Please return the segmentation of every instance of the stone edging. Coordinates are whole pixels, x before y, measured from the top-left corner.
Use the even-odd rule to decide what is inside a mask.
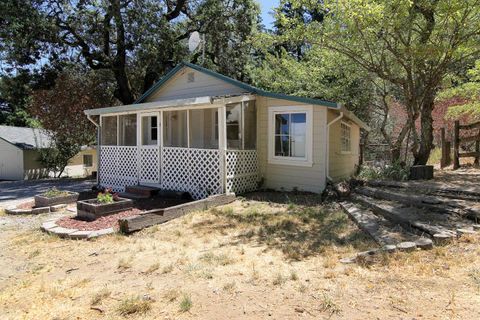
[[[67,207],[67,204],[59,204],[57,205],[50,206],[44,207],[37,207],[29,209],[21,209],[16,206],[4,209],[7,214],[17,215],[26,214],[40,214],[44,213],[57,212],[61,211]]]
[[[56,219],[50,220],[43,223],[41,227],[41,230],[50,234],[54,234],[61,238],[78,240],[81,239],[90,239],[98,237],[104,235],[115,233],[114,227],[99,230],[95,230],[85,231],[74,229],[65,228],[57,225],[56,222],[60,219]]]

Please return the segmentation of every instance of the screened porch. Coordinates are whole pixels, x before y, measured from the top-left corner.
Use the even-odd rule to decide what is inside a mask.
[[[158,187],[165,190],[188,191],[196,200],[213,194],[250,191],[257,189],[258,171],[256,144],[257,113],[254,99],[223,104],[210,104],[191,106],[164,107],[156,109],[142,110],[119,113],[109,113],[100,115],[99,154],[99,182],[102,186],[111,187],[116,191],[124,191],[126,186],[141,184]]]

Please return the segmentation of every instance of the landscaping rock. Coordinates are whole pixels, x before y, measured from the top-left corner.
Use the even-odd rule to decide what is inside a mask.
[[[40,207],[36,208],[32,208],[31,210],[31,214],[36,214],[49,213],[50,211],[50,207]]]
[[[59,205],[54,205],[50,207],[51,212],[57,212],[62,211],[68,206],[65,204],[57,204]]]
[[[356,257],[347,257],[349,258],[344,258],[340,259],[340,262],[344,264],[352,264],[356,262]]]
[[[457,229],[456,232],[457,232],[457,236],[460,237],[463,235],[468,234],[466,235],[471,234],[476,234],[477,232],[473,230],[465,229]]]
[[[78,231],[71,233],[67,236],[70,238],[75,240],[84,239],[88,239],[90,235],[91,235],[93,231]]]
[[[356,257],[356,262],[360,264],[364,264],[369,265],[374,263],[376,257],[374,257],[378,254],[379,250],[377,249],[372,249],[374,250],[370,250],[363,252],[358,253]]]
[[[397,250],[397,246],[395,245],[386,245],[382,247],[382,249],[384,252],[391,253],[395,252]]]
[[[406,241],[408,242],[402,242],[398,244],[397,245],[397,249],[400,251],[407,252],[411,252],[415,250],[417,246],[416,246],[415,242],[410,242]]]
[[[451,234],[442,233],[438,233],[433,235],[433,240],[436,245],[444,245],[448,244],[452,242],[454,238]]]
[[[47,230],[49,231],[47,232],[52,233],[60,237],[65,237],[71,234],[72,233],[79,231],[75,229],[70,229],[57,226],[57,227],[50,229]]]
[[[423,237],[415,241],[416,246],[421,249],[424,250],[429,250],[433,248],[433,242],[431,239]]]
[[[114,228],[108,228],[106,229],[98,230],[91,232],[89,236],[88,237],[89,239],[92,238],[98,237],[104,235],[111,234],[115,232]]]
[[[351,190],[350,185],[346,182],[341,182],[334,185],[334,189],[340,198],[344,198],[349,196],[351,192]]]
[[[56,223],[54,222],[56,221],[46,221],[48,222],[44,222],[41,227],[41,231],[42,230],[46,232],[49,232],[51,228],[52,229],[58,227]]]
[[[32,209],[27,209],[9,208],[5,209],[5,210],[7,214],[15,215],[24,214],[30,214],[32,213]]]

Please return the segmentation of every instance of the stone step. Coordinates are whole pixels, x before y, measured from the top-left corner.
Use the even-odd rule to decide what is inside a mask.
[[[367,233],[382,247],[393,245],[398,245],[404,242],[411,242],[418,243],[419,247],[424,248],[431,247],[432,242],[430,239],[421,237],[407,231],[397,224],[395,224],[380,215],[376,215],[370,210],[358,204],[347,201],[342,201],[340,204],[343,209],[357,225],[362,230]]]
[[[381,215],[394,223],[400,224],[404,229],[420,235],[427,235],[432,237],[436,234],[447,234],[453,237],[456,236],[456,229],[466,225],[460,223],[456,223],[448,220],[449,215],[445,215],[436,213],[431,213],[421,209],[412,207],[407,207],[392,201],[380,200],[361,195],[353,195],[352,198],[356,201],[369,208],[377,215]]]
[[[138,185],[134,186],[127,186],[125,189],[125,193],[140,195],[148,197],[150,197],[158,193],[160,189],[158,188],[146,186]]]

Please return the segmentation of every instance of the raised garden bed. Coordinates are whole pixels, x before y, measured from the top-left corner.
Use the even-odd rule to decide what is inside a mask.
[[[134,203],[131,199],[121,198],[117,198],[116,200],[110,203],[103,203],[96,199],[92,199],[80,201],[77,202],[77,215],[78,219],[88,221],[92,221],[104,216],[107,216],[118,212],[125,211],[132,208]]]
[[[60,204],[66,204],[76,202],[79,196],[79,193],[75,192],[57,190],[55,189],[51,189],[44,193],[34,197],[36,207],[48,207]]]

